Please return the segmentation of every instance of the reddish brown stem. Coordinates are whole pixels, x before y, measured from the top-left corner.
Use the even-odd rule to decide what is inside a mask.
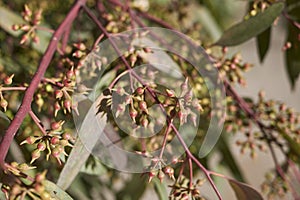
[[[42,131],[43,135],[47,135],[47,133],[44,127],[41,123],[41,122],[37,116],[36,116],[32,110],[31,111],[30,109],[29,114],[37,126],[38,126],[41,131]]]
[[[19,87],[2,87],[0,88],[0,92],[5,91],[24,91],[28,88],[27,87],[23,87],[21,86]]]
[[[58,28],[54,33],[50,42],[40,62],[38,69],[33,77],[31,82],[25,93],[22,103],[17,112],[14,118],[8,128],[0,144],[0,163],[1,167],[5,168],[5,158],[8,152],[11,143],[17,131],[21,125],[25,117],[31,109],[31,104],[35,91],[44,75],[51,61],[53,56],[56,51],[57,47],[59,41],[66,29],[74,20],[77,16],[80,9],[86,2],[86,0],[78,0],[73,6],[63,21]]]

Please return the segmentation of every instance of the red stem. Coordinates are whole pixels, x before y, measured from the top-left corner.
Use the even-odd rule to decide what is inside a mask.
[[[5,91],[25,91],[27,87],[25,87],[19,86],[21,87],[0,87],[0,92]]]
[[[35,123],[39,128],[42,132],[44,134],[42,135],[47,135],[47,133],[45,129],[41,123],[41,122],[37,116],[36,116],[32,110],[31,111],[30,109],[29,114]]]
[[[25,93],[22,103],[17,112],[14,118],[8,128],[0,144],[0,163],[1,167],[5,168],[5,158],[8,152],[11,143],[17,131],[21,125],[25,117],[31,109],[31,104],[35,91],[44,75],[51,61],[53,56],[56,51],[58,43],[66,29],[74,20],[77,16],[80,9],[86,2],[86,0],[78,0],[73,6],[63,21],[58,28],[54,33],[50,42],[40,62],[38,69],[33,77],[31,82]]]

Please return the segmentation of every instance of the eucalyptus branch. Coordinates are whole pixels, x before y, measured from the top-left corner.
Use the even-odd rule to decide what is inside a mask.
[[[56,51],[58,43],[66,29],[76,18],[80,9],[86,2],[86,0],[78,0],[73,6],[69,12],[66,17],[54,33],[50,42],[41,60],[38,68],[30,84],[26,90],[22,103],[17,112],[15,116],[4,135],[0,144],[0,163],[1,167],[5,168],[5,158],[8,152],[11,143],[17,131],[21,125],[26,115],[31,109],[31,104],[34,94],[46,71]]]

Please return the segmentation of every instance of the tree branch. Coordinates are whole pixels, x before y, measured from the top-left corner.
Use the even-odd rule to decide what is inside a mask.
[[[17,131],[21,125],[25,117],[31,109],[31,104],[35,91],[44,75],[56,51],[58,43],[66,29],[67,29],[77,16],[80,9],[86,2],[86,0],[78,0],[73,6],[62,23],[60,25],[54,33],[50,42],[41,60],[38,68],[30,84],[25,93],[22,103],[17,112],[14,118],[8,128],[0,144],[0,164],[2,168],[5,168],[5,158],[8,152],[11,143]]]

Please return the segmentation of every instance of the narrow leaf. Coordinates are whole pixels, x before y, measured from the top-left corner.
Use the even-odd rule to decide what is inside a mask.
[[[78,137],[73,148],[65,165],[60,175],[58,180],[57,185],[64,189],[67,189],[80,171],[82,167],[83,167],[91,152],[88,151],[82,142],[82,138]],[[102,123],[105,123],[107,117],[100,118],[100,114],[95,117],[95,112],[97,109],[97,102],[94,102],[88,112],[83,122],[79,131],[79,135],[84,136],[84,140],[89,142],[89,146],[91,149],[96,145],[97,139],[102,134],[102,130],[99,130],[98,124],[96,120],[102,121]],[[100,127],[103,128],[105,127]]]
[[[237,181],[232,179],[228,179],[229,183],[234,191],[236,196],[238,200],[263,200],[263,198],[260,193],[253,188],[248,185]]]
[[[222,161],[221,163],[229,168],[231,172],[237,180],[244,182],[245,180],[245,179],[241,171],[239,166],[231,152],[230,147],[226,139],[228,139],[223,135],[221,135],[221,136],[218,143],[218,147],[220,151],[219,151],[222,156]]]
[[[234,46],[242,43],[256,36],[261,33],[269,27],[271,26],[274,21],[280,14],[284,7],[284,5],[281,1],[280,3],[275,3],[268,8],[263,12],[258,14],[257,15],[239,23],[226,30],[221,37],[214,45],[225,46]]]
[[[100,161],[96,158],[95,159],[95,163],[91,164],[84,165],[81,169],[80,172],[85,173],[91,175],[101,175],[106,173],[107,171],[106,169]]]
[[[141,199],[141,198],[146,188],[146,180],[139,175],[141,174],[133,174],[133,175],[132,179],[128,182],[127,183],[125,187],[116,195],[116,199],[136,200]]]
[[[256,39],[256,43],[259,57],[261,63],[263,62],[266,55],[268,51],[270,43],[271,33],[271,27],[270,27],[264,31],[258,35],[257,35]]]
[[[296,82],[299,77],[300,71],[300,42],[298,38],[299,38],[300,30],[291,23],[289,21],[288,26],[288,34],[286,42],[290,42],[291,46],[291,48],[287,49],[285,53],[286,68],[287,70],[292,89],[294,89],[295,85]],[[287,14],[294,16],[295,20],[299,23],[300,18],[300,14],[299,9],[293,9]],[[291,5],[299,0],[293,0],[292,1],[288,1],[288,6]]]
[[[161,183],[159,179],[158,178],[154,178],[152,181],[155,187],[155,190],[160,200],[168,200],[168,195],[167,190],[165,184]]]
[[[46,180],[44,183],[45,190],[50,193],[51,197],[58,200],[72,200],[72,198],[63,190],[55,184],[53,182],[49,181]]]
[[[10,34],[14,36],[18,36],[20,35],[22,31],[16,31],[12,30],[12,25],[17,24],[23,24],[24,22],[24,21],[21,16],[20,16],[16,14],[10,10],[4,7],[0,7],[0,27],[4,30]]]

